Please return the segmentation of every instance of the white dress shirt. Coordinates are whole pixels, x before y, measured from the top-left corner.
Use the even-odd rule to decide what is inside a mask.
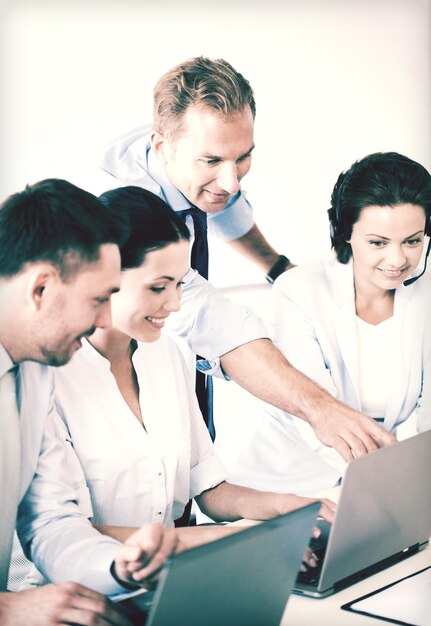
[[[21,449],[19,497],[20,503],[18,513],[17,528],[20,539],[26,550],[41,571],[54,581],[74,580],[107,594],[125,591],[112,577],[109,570],[118,548],[118,542],[99,534],[85,517],[81,515],[76,503],[77,495],[70,485],[63,445],[55,431],[55,412],[53,398],[53,380],[51,368],[32,362],[22,362],[20,366],[19,406],[20,410]],[[0,344],[0,361],[4,360],[6,352]],[[48,470],[50,479],[47,485],[45,480]],[[0,436],[7,439],[7,432],[1,432]],[[3,488],[0,497],[5,497]]]
[[[57,410],[64,423],[63,438],[66,447],[74,449],[84,474],[80,491],[85,499],[85,480],[91,494],[92,516],[94,523],[129,526],[139,526],[151,522],[159,522],[166,526],[173,526],[174,520],[181,516],[185,506],[189,500],[226,479],[226,472],[216,454],[198,407],[195,394],[181,355],[175,343],[168,336],[162,336],[160,340],[152,343],[140,343],[132,358],[139,385],[139,400],[144,427],[127,405],[110,370],[110,363],[86,341],[68,365],[55,371]],[[79,469],[70,470],[76,477]]]

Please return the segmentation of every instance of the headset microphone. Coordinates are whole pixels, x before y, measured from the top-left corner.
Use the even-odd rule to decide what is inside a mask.
[[[426,270],[427,262],[428,257],[431,250],[431,236],[429,239],[427,250],[425,257],[424,267],[422,272],[418,275],[403,282],[404,286],[408,286],[415,282],[417,280],[424,274]]]

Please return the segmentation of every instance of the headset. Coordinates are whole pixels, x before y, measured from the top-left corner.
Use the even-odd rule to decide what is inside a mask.
[[[425,273],[427,264],[427,260],[431,250],[431,216],[427,216],[424,233],[429,239],[426,253],[425,257],[424,268],[420,274],[403,282],[404,286],[408,286],[412,284],[417,280]]]
[[[353,172],[356,169],[354,164],[349,172],[344,177],[338,190],[337,196],[334,209],[335,209],[335,216],[331,219],[330,217],[331,229],[331,236],[338,236],[341,214],[341,205],[344,189],[346,185],[346,181],[350,179]],[[422,272],[416,276],[403,281],[404,286],[409,286],[419,279],[426,271],[428,257],[431,251],[431,217],[429,214],[426,219],[424,234],[429,239]]]

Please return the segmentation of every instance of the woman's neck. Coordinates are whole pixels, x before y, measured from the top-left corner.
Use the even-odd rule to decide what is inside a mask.
[[[112,364],[126,360],[130,360],[132,355],[136,348],[136,341],[126,334],[114,328],[108,329],[97,329],[95,332],[88,340],[94,348]]]
[[[372,294],[363,291],[355,286],[355,306],[358,317],[367,323],[376,325],[392,317],[393,313],[395,290],[383,290]]]

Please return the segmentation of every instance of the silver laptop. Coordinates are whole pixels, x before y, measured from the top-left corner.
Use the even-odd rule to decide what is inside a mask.
[[[281,516],[205,545],[181,553],[168,560],[162,571],[160,580],[153,599],[150,592],[141,593],[120,603],[128,616],[137,626],[171,626],[177,624],[183,626],[236,626],[243,624],[250,626],[279,626],[289,596],[320,508],[316,503],[285,515]]]
[[[378,450],[350,463],[346,471],[334,521],[331,527],[323,521],[317,522],[322,529],[322,546],[310,545],[318,554],[320,562],[318,569],[299,574],[294,589],[295,593],[319,598],[330,595],[377,572],[415,553],[427,545],[431,532],[431,431],[427,431],[393,445]]]

